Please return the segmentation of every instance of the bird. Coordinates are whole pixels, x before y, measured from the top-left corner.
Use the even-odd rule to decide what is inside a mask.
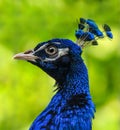
[[[82,57],[83,50],[86,46],[91,45],[98,45],[98,39],[105,38],[103,37],[107,36],[112,39],[113,37],[112,35],[108,35],[100,30],[94,20],[88,19],[80,18],[78,25],[78,29],[75,32],[76,42],[71,41],[73,40],[58,38],[53,38],[53,39],[38,43],[34,49],[19,53],[14,56],[14,59],[23,60],[27,61],[43,70],[45,72],[55,80],[56,92],[56,93],[52,98],[50,102],[46,108],[41,112],[33,122],[29,130],[92,130],[92,120],[94,116],[96,109],[94,104],[92,100],[92,97],[90,92],[89,81],[88,71]],[[107,32],[111,32],[110,28],[106,23],[103,27]]]

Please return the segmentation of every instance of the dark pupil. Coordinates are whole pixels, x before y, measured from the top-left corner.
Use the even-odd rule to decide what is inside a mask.
[[[54,51],[54,48],[50,48],[47,50],[51,53],[55,52]]]

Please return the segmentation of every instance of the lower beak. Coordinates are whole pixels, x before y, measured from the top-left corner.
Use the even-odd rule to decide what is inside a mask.
[[[35,61],[35,59],[39,59],[39,57],[34,55],[33,56],[33,52],[34,51],[31,50],[27,51],[23,53],[19,53],[13,56],[14,59],[23,60],[31,61]]]

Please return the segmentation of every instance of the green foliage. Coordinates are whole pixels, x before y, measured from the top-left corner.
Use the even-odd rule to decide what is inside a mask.
[[[0,3],[0,105],[0,130],[24,130],[28,129],[30,125],[33,120],[47,105],[51,98],[53,94],[52,89],[53,91],[54,80],[49,77],[46,74],[36,67],[26,62],[20,61],[16,61],[12,60],[12,56],[16,53],[32,48],[39,42],[45,41],[52,38],[67,38],[75,40],[74,31],[77,27],[76,20],[80,17],[90,18],[95,20],[97,23],[101,24],[106,23],[110,25],[114,34],[114,38],[111,42],[107,39],[99,42],[102,43],[97,47],[90,47],[85,49],[83,55],[89,71],[90,83],[91,94],[93,95],[93,101],[95,102],[97,109],[96,117],[93,123],[93,130],[118,130],[119,112],[118,114],[119,109],[118,105],[120,84],[120,73],[120,54],[119,50],[120,48],[119,41],[120,39],[118,35],[120,19],[119,18],[120,10],[117,6],[120,4],[118,0],[105,0],[107,1],[99,0],[57,0],[50,0],[52,1],[44,0],[12,0],[14,1],[6,0],[1,0]]]

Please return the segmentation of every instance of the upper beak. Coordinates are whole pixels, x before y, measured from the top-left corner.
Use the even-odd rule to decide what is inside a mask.
[[[23,53],[19,53],[13,56],[14,59],[23,60],[31,61],[35,61],[35,59],[39,59],[39,57],[34,55],[33,56],[33,52],[34,51],[31,50],[27,51]]]

